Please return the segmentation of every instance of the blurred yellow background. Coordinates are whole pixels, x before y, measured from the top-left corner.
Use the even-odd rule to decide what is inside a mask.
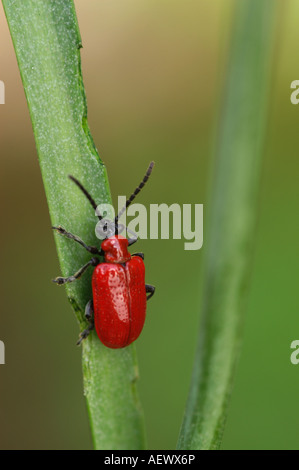
[[[156,165],[151,181],[137,201],[144,203],[204,203],[205,213],[209,210],[207,192],[221,93],[224,83],[234,2],[230,0],[115,0],[111,1],[75,0],[83,43],[82,66],[88,102],[89,122],[95,142],[107,167],[113,197],[131,192],[139,181],[149,161],[155,159]],[[0,367],[0,449],[91,449],[91,441],[82,389],[80,350],[74,346],[79,332],[63,288],[58,288],[49,281],[59,273],[59,269],[28,111],[12,45],[2,7],[0,5],[0,79],[6,84],[6,104],[0,106],[1,166],[1,299],[0,338],[6,345],[6,365]],[[297,57],[299,4],[294,0],[281,0],[282,11],[277,26],[270,88],[270,104],[253,274],[244,332],[244,343],[237,373],[223,445],[224,449],[299,449],[299,367],[290,363],[290,342],[299,338],[298,262],[299,138],[299,107],[290,104],[290,83],[299,78],[299,62]],[[200,302],[200,274],[204,248],[199,252],[184,251],[184,241],[142,240],[137,250],[146,252],[147,282],[157,285],[157,292],[151,303],[145,329],[137,343],[140,371],[139,389],[145,413],[149,449],[174,449],[186,401],[196,340]]]

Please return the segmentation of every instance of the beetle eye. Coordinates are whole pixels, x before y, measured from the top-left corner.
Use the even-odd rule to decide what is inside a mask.
[[[104,219],[102,219],[97,223],[95,231],[97,238],[103,240],[112,236],[115,235],[115,225],[112,221]]]

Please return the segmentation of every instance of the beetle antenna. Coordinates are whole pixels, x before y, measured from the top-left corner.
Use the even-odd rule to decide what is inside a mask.
[[[149,178],[152,172],[154,165],[154,161],[152,161],[149,166],[146,172],[144,177],[141,182],[135,190],[127,200],[125,205],[118,214],[115,219],[115,224],[117,225],[118,220],[125,211],[133,201],[138,194],[145,185]]]
[[[68,175],[69,179],[70,179],[76,184],[86,197],[96,212],[97,208],[97,205],[92,197],[84,187],[74,176],[70,175]],[[97,214],[97,215],[100,220],[103,218],[101,215]]]

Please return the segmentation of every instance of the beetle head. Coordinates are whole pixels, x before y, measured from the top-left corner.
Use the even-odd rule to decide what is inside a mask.
[[[102,242],[101,248],[104,253],[104,257],[106,262],[113,263],[124,263],[130,260],[131,256],[128,250],[128,239],[121,235],[116,235],[110,237],[106,239]]]

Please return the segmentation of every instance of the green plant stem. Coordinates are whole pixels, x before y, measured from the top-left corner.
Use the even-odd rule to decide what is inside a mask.
[[[52,224],[59,225],[78,235],[89,245],[100,244],[95,235],[95,226],[97,219],[92,208],[77,187],[67,177],[68,173],[76,176],[90,192],[98,204],[111,201],[106,170],[98,155],[88,127],[86,101],[81,72],[80,55],[81,41],[73,0],[2,0],[15,49],[33,126],[36,143]],[[84,392],[86,396],[95,449],[139,449],[144,447],[144,424],[136,389],[136,380],[138,376],[136,356],[134,346],[121,350],[110,350],[102,346],[94,332],[83,344],[83,354]],[[71,240],[63,238],[57,234],[55,238],[63,277],[73,273],[90,259],[90,254]],[[90,272],[78,281],[67,286],[67,293],[81,327],[85,327],[84,310],[91,294]],[[53,285],[53,296],[57,287]]]
[[[199,338],[188,402],[178,443],[178,449],[216,449],[220,447],[241,339],[241,332],[250,271],[258,205],[258,197],[266,119],[271,44],[273,44],[275,11],[277,7],[277,0],[237,0],[235,22],[231,53],[218,139],[215,174],[211,204],[206,209],[210,219],[209,230],[206,245],[202,313]]]

